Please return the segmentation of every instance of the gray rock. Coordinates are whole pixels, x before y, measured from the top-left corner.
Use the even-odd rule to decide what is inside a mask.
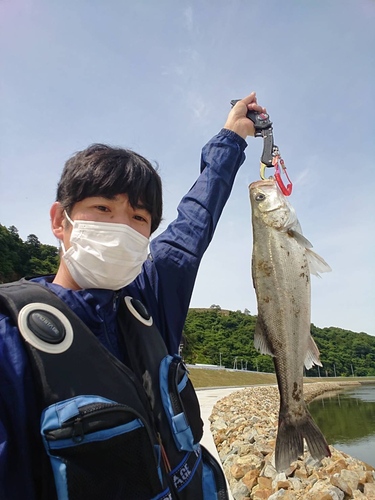
[[[237,455],[233,453],[233,454],[230,455],[226,457],[226,458],[222,463],[230,468],[237,460],[238,459],[238,455]]]
[[[259,442],[260,443],[256,442],[255,444],[255,447],[261,454],[265,456],[274,451],[274,450],[267,442],[263,441]]]
[[[353,499],[356,500],[369,500],[367,496],[366,496],[359,490],[355,490],[353,493]]]
[[[291,482],[292,486],[293,489],[298,491],[299,490],[303,488],[303,486],[301,480],[297,478],[291,477],[287,479]]]
[[[326,492],[332,497],[332,500],[344,500],[345,495],[343,491],[336,487],[329,487],[331,488],[327,488]]]
[[[245,484],[241,481],[238,481],[237,483],[232,486],[232,495],[234,499],[235,500],[242,500],[250,497],[250,494],[248,489]]]
[[[243,456],[249,454],[253,452],[254,446],[250,444],[242,444],[242,445],[238,447],[238,452],[239,456]]]
[[[344,500],[345,493],[336,487],[331,485],[327,478],[323,480],[320,480],[316,482],[309,492],[309,498],[314,499],[318,493],[325,493],[329,494],[332,498],[332,500]]]
[[[295,498],[294,494],[283,489],[280,489],[269,497],[268,500],[281,500],[285,498],[289,499],[287,500],[292,500]]]
[[[286,481],[286,475],[283,471],[282,473],[277,474],[273,480],[272,485],[273,490],[275,490],[279,481]]]
[[[375,484],[373,483],[368,483],[364,485],[364,493],[366,497],[368,497],[369,500],[374,498],[375,500]]]
[[[269,431],[269,435],[271,438],[275,438],[277,433],[276,429],[272,428]]]
[[[258,437],[258,432],[254,429],[248,433],[243,436],[244,438],[244,440],[246,440],[251,444],[253,444],[255,442],[257,435]]]
[[[223,457],[225,457],[231,450],[229,446],[227,445],[228,446],[223,446],[220,451],[219,454],[221,460],[224,461]]]
[[[315,485],[318,481],[318,478],[316,477],[311,477],[307,478],[307,483],[311,485]]]
[[[222,449],[219,454],[220,459],[223,463],[224,462],[228,459],[229,456],[233,455],[237,455],[237,449],[234,449],[230,450],[227,446],[226,449]]]
[[[270,463],[268,461],[265,465],[265,466],[259,475],[273,479],[277,476],[277,472],[273,465]]]
[[[245,422],[247,420],[243,417],[238,417],[234,420],[234,424],[237,424]]]
[[[216,431],[226,429],[228,427],[226,423],[223,419],[219,418],[213,422],[212,421],[211,428],[211,429]]]
[[[297,467],[297,464],[294,462],[284,471],[287,477],[292,476],[295,471]]]
[[[312,488],[310,490],[310,494],[314,495],[321,492],[326,491],[327,488],[332,487],[328,479],[324,479],[322,480],[316,481]]]
[[[353,491],[346,481],[341,477],[339,473],[336,473],[330,478],[331,484],[343,491],[346,494],[350,496],[352,495]]]
[[[353,492],[357,489],[358,489],[359,479],[359,474],[355,471],[351,470],[343,469],[340,474],[341,478],[346,482]]]
[[[314,471],[315,471],[319,470],[322,466],[322,464],[320,460],[315,460],[309,453],[305,459],[304,463],[306,470],[310,476]]]
[[[250,453],[250,454],[239,457],[238,458],[236,462],[238,464],[242,464],[240,465],[247,464],[251,464],[253,468],[260,469],[264,464],[263,456],[262,458],[254,454]]]
[[[243,445],[243,441],[241,440],[236,440],[234,441],[230,444],[230,448],[233,449],[237,449],[237,452],[239,448]]]

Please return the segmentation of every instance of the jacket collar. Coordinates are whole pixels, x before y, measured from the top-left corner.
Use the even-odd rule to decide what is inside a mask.
[[[60,298],[87,324],[101,323],[103,319],[101,312],[106,311],[106,314],[112,310],[114,314],[118,308],[113,306],[117,301],[115,300],[118,295],[118,293],[111,290],[99,289],[85,289],[76,291],[74,290],[65,288],[57,284],[51,283],[55,277],[55,275],[35,278],[31,280],[45,286],[55,293]]]

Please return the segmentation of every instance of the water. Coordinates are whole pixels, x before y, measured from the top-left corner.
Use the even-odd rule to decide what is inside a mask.
[[[352,387],[334,395],[327,395],[315,400],[309,404],[309,411],[327,439],[327,442],[336,448],[375,467],[375,385],[365,385]]]

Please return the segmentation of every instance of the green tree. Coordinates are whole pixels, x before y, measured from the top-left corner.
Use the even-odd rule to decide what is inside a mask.
[[[208,311],[189,309],[184,329],[184,346],[183,355],[188,363],[197,363],[220,364],[220,352],[222,365],[232,369],[236,356],[239,367],[241,358],[249,370],[267,372],[274,372],[273,359],[269,356],[262,355],[253,347],[254,331],[257,318],[252,315],[243,313],[239,311],[231,312],[227,315],[219,314],[217,310],[211,307]],[[327,372],[329,377],[336,376],[351,376],[353,367],[355,375],[362,376],[375,375],[375,338],[364,333],[358,333],[334,327],[324,328],[318,328],[312,324],[311,331],[319,349],[323,366],[320,370],[321,376],[325,377]],[[306,372],[308,376],[319,376],[318,366]]]
[[[215,311],[220,311],[221,309],[220,305],[212,304],[210,307],[210,309],[217,310]]]
[[[56,247],[42,244],[35,234],[30,234],[25,242],[21,239],[15,226],[10,226],[8,229],[0,224],[0,283],[15,281],[23,277],[31,277],[37,275],[56,274],[59,263],[59,252]]]

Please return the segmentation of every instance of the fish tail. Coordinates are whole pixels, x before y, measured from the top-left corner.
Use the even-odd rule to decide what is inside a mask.
[[[303,438],[305,438],[311,455],[314,459],[318,460],[331,455],[328,445],[322,433],[307,410],[305,414],[298,422],[292,424],[287,422],[285,418],[280,417],[278,433],[276,442],[275,459],[275,463],[277,471],[285,471],[290,465],[294,461],[303,455]]]
[[[316,460],[320,460],[325,457],[330,457],[331,453],[328,445],[325,438],[322,433],[318,426],[317,426],[309,412],[307,412],[306,416],[306,420],[301,427],[301,431],[307,443],[311,456]]]

